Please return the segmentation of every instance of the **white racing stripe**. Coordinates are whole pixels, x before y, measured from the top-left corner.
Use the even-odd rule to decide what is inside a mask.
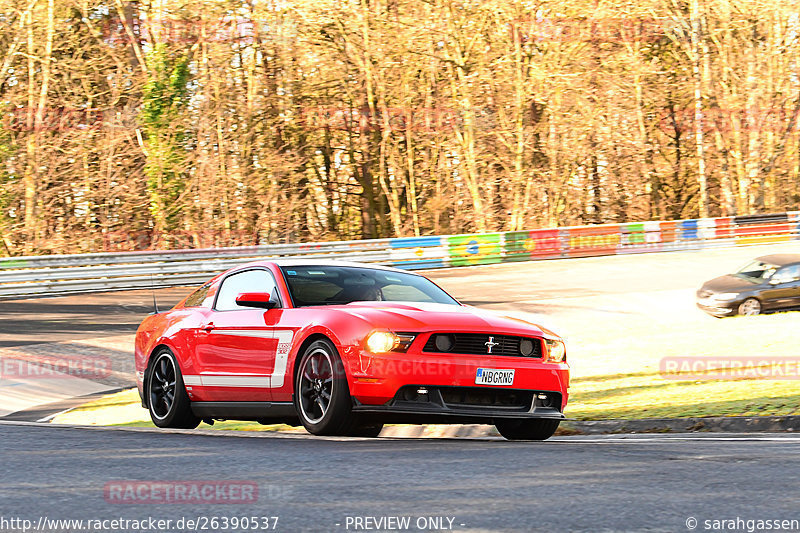
[[[278,340],[274,369],[271,380],[271,388],[277,388],[283,387],[287,368],[289,353],[292,346],[293,330],[275,330],[276,337]]]
[[[212,334],[242,337],[259,338],[273,338],[278,340],[275,357],[274,369],[272,374],[262,376],[256,375],[204,374],[183,376],[185,385],[196,386],[267,388],[282,388],[284,383],[293,334],[293,330],[267,330],[230,329],[226,330],[214,330]]]
[[[204,376],[201,376],[202,385],[206,386],[237,387],[270,388],[270,378],[267,376],[229,376],[225,375],[217,376]]]
[[[205,386],[243,388],[241,387],[252,388],[270,388],[270,377],[265,375],[261,376],[257,375],[248,375],[244,376],[240,375],[200,374],[202,375],[184,375],[184,384],[191,386]]]
[[[221,335],[236,336],[258,338],[277,338],[273,330],[252,330],[244,329],[240,330],[230,329],[215,329],[210,332],[215,335]]]
[[[185,385],[194,386],[201,386],[202,384],[200,375],[183,375],[182,377]]]

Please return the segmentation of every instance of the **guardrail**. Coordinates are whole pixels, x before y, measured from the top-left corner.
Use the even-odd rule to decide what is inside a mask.
[[[0,299],[47,296],[155,287],[159,288],[197,284],[220,272],[249,260],[288,257],[322,258],[386,264],[405,269],[429,269],[560,258],[655,252],[784,242],[800,238],[800,211],[775,214],[672,221],[656,221],[572,227],[497,233],[276,245],[225,248],[0,258]]]

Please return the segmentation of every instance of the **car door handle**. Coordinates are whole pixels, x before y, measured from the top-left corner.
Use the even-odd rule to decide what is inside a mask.
[[[205,330],[207,332],[211,332],[215,327],[213,323],[209,323],[211,324],[208,324],[201,329]]]

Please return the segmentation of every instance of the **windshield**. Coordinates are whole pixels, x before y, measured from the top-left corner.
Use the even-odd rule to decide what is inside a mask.
[[[764,281],[769,279],[774,274],[778,267],[774,265],[760,261],[755,261],[750,263],[734,274],[738,276],[756,281]]]
[[[432,282],[421,276],[399,272],[357,267],[339,266],[293,266],[281,268],[287,283],[295,307],[318,305],[346,304],[357,301],[398,301],[436,303],[458,305],[460,304]]]

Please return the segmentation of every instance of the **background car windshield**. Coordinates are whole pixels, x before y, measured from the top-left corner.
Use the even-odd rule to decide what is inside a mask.
[[[294,267],[281,267],[295,306],[346,304],[357,301],[402,301],[436,303],[459,305],[452,297],[426,278],[416,275],[368,268],[333,266],[292,266]]]
[[[754,261],[738,271],[736,275],[747,278],[760,281],[769,279],[774,274],[778,267],[774,265],[760,261]]]

